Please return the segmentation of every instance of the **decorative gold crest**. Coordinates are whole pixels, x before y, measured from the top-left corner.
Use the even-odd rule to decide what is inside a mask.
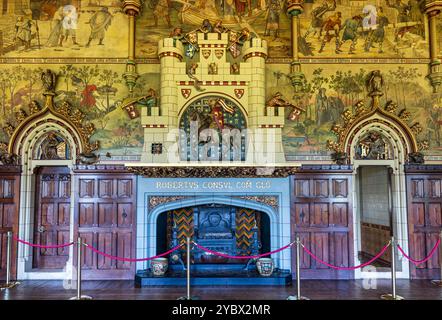
[[[221,59],[222,58],[224,54],[224,50],[220,49],[216,49],[215,51],[215,55],[217,59]]]
[[[234,91],[236,98],[241,99],[243,96],[245,91],[243,90],[245,89],[234,89]]]
[[[208,59],[209,58],[211,54],[211,50],[205,49],[203,50],[202,51],[202,56],[206,59]]]
[[[185,99],[189,98],[189,97],[191,94],[192,90],[190,89],[181,89],[181,93],[182,95]]]

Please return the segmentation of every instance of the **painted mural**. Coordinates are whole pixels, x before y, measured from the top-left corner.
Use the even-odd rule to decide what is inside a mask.
[[[120,1],[112,0],[103,1],[57,0],[40,0],[16,1],[2,1],[0,12],[0,56],[5,57],[100,57],[127,57],[127,48],[128,20],[126,15],[122,12]]]
[[[222,20],[222,25],[236,31],[246,28],[251,32],[268,41],[269,47],[269,57],[286,57],[290,55],[291,39],[290,20],[286,13],[286,0],[222,0],[218,1],[212,0],[147,0],[144,4],[142,15],[137,20],[137,32],[136,36],[137,46],[137,56],[145,58],[157,58],[157,44],[159,40],[170,35],[174,27],[180,27],[186,33],[199,28],[205,18],[213,24]]]
[[[366,1],[344,0],[315,0],[304,3],[305,11],[301,16],[300,22],[301,34],[298,39],[301,54],[305,56],[334,57],[355,57],[396,58],[427,58],[429,54],[426,36],[425,20],[420,8],[419,0],[388,0]]]
[[[368,73],[379,68],[377,65],[353,65],[345,68],[341,65],[304,65],[303,70],[306,76],[299,97],[294,97],[294,90],[291,84],[288,69],[281,66],[272,66],[267,69],[267,83],[271,84],[267,87],[267,93],[269,97],[276,92],[281,92],[284,96],[289,97],[305,110],[298,119],[294,120],[287,119],[283,132],[283,141],[286,154],[306,159],[325,159],[328,154],[324,147],[328,139],[335,140],[335,136],[331,131],[331,126],[336,122],[341,122],[341,112],[348,108],[353,109],[358,101],[368,99],[365,84],[365,80]],[[398,104],[399,108],[404,108],[412,113],[412,119],[422,125],[424,133],[422,137],[430,142],[430,149],[424,153],[428,155],[442,156],[442,106],[436,102],[442,95],[433,93],[425,77],[427,70],[426,66],[418,65],[392,65],[382,67],[382,74],[385,80],[384,93],[381,99],[381,103],[391,100]]]
[[[96,131],[91,140],[99,140],[101,147],[99,151],[102,160],[137,160],[143,145],[143,133],[139,118],[132,120],[121,106],[122,101],[128,94],[127,89],[122,77],[124,66],[72,65],[50,66],[59,76],[56,89],[55,103],[60,103],[67,100],[74,109],[78,109],[86,115],[85,120],[90,121],[95,125]],[[43,106],[43,89],[41,79],[42,68],[27,65],[21,66],[1,67],[0,78],[0,128],[6,128],[8,123],[16,124],[18,118],[17,114],[22,108],[27,115],[35,100]],[[137,85],[134,90],[135,95],[140,96],[146,93],[146,88],[153,88],[158,91],[158,73],[145,72],[141,74]],[[0,132],[0,141],[8,142],[7,130],[3,129]]]

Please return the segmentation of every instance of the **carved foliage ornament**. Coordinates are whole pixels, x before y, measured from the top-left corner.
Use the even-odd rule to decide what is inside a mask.
[[[37,101],[31,101],[29,105],[29,115],[22,109],[16,113],[16,127],[9,122],[3,129],[9,138],[9,143],[2,143],[0,150],[0,156],[3,160],[0,160],[3,164],[12,164],[7,162],[18,162],[18,156],[14,154],[14,148],[15,144],[20,143],[16,140],[19,133],[23,131],[25,126],[34,121],[49,113],[60,119],[72,127],[77,133],[80,138],[82,153],[77,155],[81,162],[83,155],[90,159],[93,155],[98,161],[97,155],[96,157],[93,152],[99,148],[99,141],[90,142],[90,138],[95,133],[95,128],[92,123],[84,121],[85,115],[78,109],[74,109],[66,100],[59,105],[55,105],[54,100],[57,77],[55,73],[48,69],[42,73],[41,78],[43,84],[45,101],[44,107],[40,106]]]
[[[240,178],[251,177],[258,177],[275,178],[286,177],[294,174],[298,171],[298,167],[285,167],[265,168],[255,167],[225,166],[190,167],[192,166],[184,167],[163,167],[159,166],[155,167],[140,167],[127,167],[128,171],[149,178],[158,178],[162,177],[177,178],[201,178],[230,177],[236,177]]]
[[[392,101],[387,101],[383,108],[380,104],[379,98],[383,95],[383,90],[384,80],[379,70],[370,72],[366,80],[366,84],[368,95],[371,99],[371,106],[366,106],[363,101],[357,102],[354,107],[354,112],[347,108],[341,115],[342,122],[334,124],[331,129],[337,137],[337,141],[327,140],[327,149],[333,151],[332,158],[337,164],[344,164],[348,163],[348,153],[346,144],[355,128],[365,120],[376,114],[388,119],[397,124],[405,134],[410,143],[411,147],[410,153],[419,154],[424,150],[428,149],[428,143],[426,140],[418,141],[418,136],[423,130],[419,123],[410,123],[411,117],[411,113],[405,109],[398,110],[397,104]]]

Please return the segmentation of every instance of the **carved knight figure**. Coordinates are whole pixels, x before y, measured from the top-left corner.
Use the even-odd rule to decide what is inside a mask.
[[[43,83],[43,86],[46,92],[48,93],[52,93],[55,91],[56,79],[57,77],[55,73],[54,73],[49,69],[46,70],[46,71],[41,74],[41,79]]]

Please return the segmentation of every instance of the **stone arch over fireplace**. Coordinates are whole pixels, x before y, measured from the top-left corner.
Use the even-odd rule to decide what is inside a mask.
[[[238,198],[230,195],[206,195],[208,194],[195,197],[191,197],[174,201],[159,205],[150,211],[146,207],[146,229],[145,231],[147,235],[147,253],[143,252],[143,256],[153,256],[158,253],[156,252],[157,234],[157,222],[160,215],[165,212],[176,209],[211,204],[216,204],[223,205],[246,208],[256,210],[266,214],[269,218],[270,232],[270,249],[273,250],[286,245],[282,242],[286,239],[278,236],[282,233],[278,210],[266,204],[255,201]],[[274,255],[276,266],[280,266],[280,259],[290,260],[290,256],[282,256],[291,254],[287,251]],[[148,267],[147,263],[142,264],[144,265],[138,267],[144,269]]]

